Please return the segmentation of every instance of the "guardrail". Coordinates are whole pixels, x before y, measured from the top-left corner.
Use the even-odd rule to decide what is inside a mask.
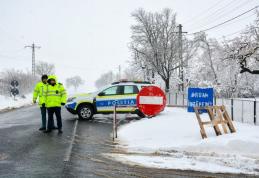
[[[259,125],[259,100],[254,99],[242,98],[216,98],[215,96],[214,101],[214,105],[225,105],[226,108],[232,119],[232,120],[244,123],[254,124],[255,125]],[[185,107],[187,107],[188,103],[188,98],[187,94],[183,93],[167,93],[167,105]]]

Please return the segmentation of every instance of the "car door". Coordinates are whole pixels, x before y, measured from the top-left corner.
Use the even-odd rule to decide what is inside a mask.
[[[122,97],[120,97],[117,101],[118,106],[117,111],[122,112],[134,112],[136,109],[136,98],[139,91],[138,87],[135,85],[124,85],[123,88],[123,93]]]
[[[123,94],[123,86],[122,86],[116,85],[118,86],[112,86],[106,89],[105,89],[96,96],[96,106],[97,112],[101,113],[106,112],[112,112],[114,108],[115,103],[116,103],[119,98],[122,98]]]

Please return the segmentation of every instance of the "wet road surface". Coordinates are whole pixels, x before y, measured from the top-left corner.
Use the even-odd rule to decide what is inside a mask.
[[[170,170],[146,168],[138,166],[133,166],[127,165],[105,158],[102,154],[116,152],[115,146],[111,139],[110,135],[112,130],[112,123],[111,118],[103,117],[99,117],[91,121],[87,121],[79,120],[77,128],[70,161],[66,162],[63,161],[66,155],[68,149],[71,142],[72,134],[76,117],[68,113],[64,110],[62,111],[63,117],[63,129],[64,133],[58,136],[57,131],[47,134],[38,131],[40,124],[40,113],[37,107],[33,106],[3,113],[0,113],[0,177],[38,178],[65,177],[108,178],[131,178],[135,177],[140,178],[169,178],[173,177],[177,178],[190,177],[248,177],[244,175],[218,174],[213,174],[189,171]]]

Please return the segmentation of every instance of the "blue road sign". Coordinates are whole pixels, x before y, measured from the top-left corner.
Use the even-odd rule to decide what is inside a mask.
[[[213,104],[213,88],[188,88],[188,112],[194,112],[194,107],[198,106],[201,107],[208,106],[212,106]]]

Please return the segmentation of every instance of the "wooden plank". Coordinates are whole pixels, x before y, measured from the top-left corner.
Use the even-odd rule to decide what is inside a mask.
[[[199,108],[194,107],[194,109],[196,116],[197,119],[200,127],[200,132],[203,139],[206,138],[207,138],[206,132],[204,128],[204,126],[202,122],[200,117]]]
[[[219,127],[219,125],[220,123],[222,127],[225,134],[228,134],[227,125],[231,133],[236,132],[236,130],[228,114],[224,105],[222,106],[217,106],[199,107],[194,107],[195,112],[200,128],[200,132],[203,139],[207,137],[204,125],[212,125],[217,136],[222,135],[221,131]],[[209,114],[210,121],[202,121],[202,120],[200,116],[200,110],[205,110],[203,109],[207,110],[208,116]]]
[[[222,109],[224,119],[227,121],[227,124],[231,133],[237,132],[236,131],[236,130],[231,119],[228,114],[226,109],[224,105],[222,106],[221,107],[221,111]]]
[[[214,111],[214,107],[206,107],[211,121],[213,122],[213,127],[215,132],[217,136],[222,135],[222,134],[218,126],[218,124],[216,120],[215,122]]]
[[[217,118],[219,121],[222,127],[225,134],[227,134],[228,133],[226,125],[224,121],[223,115],[222,114],[222,110],[220,108],[222,107],[216,107],[216,113],[218,118]]]
[[[202,121],[202,124],[205,125],[213,125],[212,121]]]

